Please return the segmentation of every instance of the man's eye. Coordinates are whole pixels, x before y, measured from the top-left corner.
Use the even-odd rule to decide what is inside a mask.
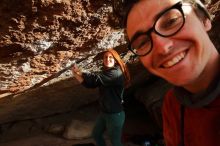
[[[138,48],[144,48],[150,45],[150,39],[146,39],[144,40],[140,43],[140,44]]]
[[[132,47],[136,49],[140,48],[145,45],[149,43],[150,43],[150,39],[151,38],[147,37],[147,35],[144,35],[139,37],[132,43]]]
[[[161,25],[161,29],[170,29],[174,28],[179,25],[181,21],[181,17],[175,17],[171,18],[166,21]]]

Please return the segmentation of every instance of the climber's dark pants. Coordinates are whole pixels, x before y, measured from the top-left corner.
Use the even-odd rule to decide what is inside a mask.
[[[111,142],[113,146],[123,146],[121,142],[121,138],[122,130],[125,119],[125,114],[123,110],[122,112],[118,113],[111,114],[101,113],[97,119],[95,126],[93,130],[92,135],[96,142],[97,146],[106,146],[106,144],[104,140],[103,135],[105,131],[106,130]]]

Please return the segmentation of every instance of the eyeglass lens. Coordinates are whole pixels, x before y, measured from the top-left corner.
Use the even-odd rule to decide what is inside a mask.
[[[157,20],[154,25],[152,30],[145,32],[142,33],[131,42],[131,48],[134,54],[141,56],[146,55],[152,50],[153,43],[151,38],[151,34],[149,34],[153,31],[157,34],[164,37],[168,37],[173,35],[177,33],[182,27],[184,24],[184,16],[180,9],[175,8],[171,9],[170,9],[161,15]]]

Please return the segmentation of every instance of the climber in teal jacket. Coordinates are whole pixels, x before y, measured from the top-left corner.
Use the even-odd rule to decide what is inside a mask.
[[[103,58],[103,70],[98,73],[82,73],[76,65],[72,69],[75,78],[83,85],[88,88],[94,88],[99,87],[99,99],[101,114],[99,115],[93,130],[92,135],[96,142],[97,146],[106,146],[105,142],[103,138],[103,134],[107,129],[107,133],[110,138],[111,142],[113,146],[122,146],[121,139],[121,134],[125,119],[125,115],[122,104],[123,100],[123,96],[124,88],[129,85],[130,77],[128,70],[126,66],[123,62],[118,53],[114,49],[109,49],[104,53]]]

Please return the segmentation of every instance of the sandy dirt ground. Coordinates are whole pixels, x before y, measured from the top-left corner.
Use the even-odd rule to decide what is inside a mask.
[[[76,144],[81,144],[76,146],[93,146],[91,145],[85,145],[89,143],[95,144],[95,143],[92,138],[83,139],[79,140],[74,140],[66,139],[63,137],[63,133],[57,134],[52,134],[39,128],[32,128],[32,130],[28,129],[28,123],[24,123],[17,126],[12,127],[11,130],[7,131],[7,129],[5,133],[0,133],[0,146],[72,146]],[[137,108],[138,109],[132,108],[132,110],[126,110],[126,118],[125,122],[122,136],[122,140],[125,146],[135,146],[135,144],[132,144],[129,140],[130,137],[135,136],[142,135],[140,136],[154,134],[158,132],[158,127],[156,126],[156,122],[154,122],[150,116],[143,109]],[[45,124],[50,122],[54,123],[60,120],[66,121],[67,119],[68,121],[71,116],[67,115],[61,115],[54,118],[48,120],[44,120]],[[108,136],[105,135],[107,146],[111,146],[109,141]],[[94,114],[90,108],[90,117],[92,112]],[[85,116],[85,114],[79,114],[77,115]],[[89,112],[86,110],[84,110],[85,113]]]
[[[75,144],[79,144],[93,143],[93,141],[92,139],[74,140],[67,140],[63,138],[54,136],[53,135],[45,134],[41,134],[43,135],[38,135],[24,138],[22,139],[16,140],[9,142],[5,143],[1,143],[0,146],[71,146]]]

